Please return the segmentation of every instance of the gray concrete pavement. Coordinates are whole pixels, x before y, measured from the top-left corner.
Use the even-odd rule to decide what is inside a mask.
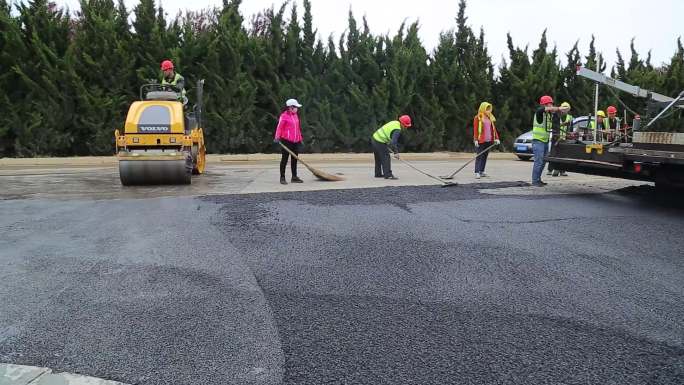
[[[433,182],[397,164],[398,180],[388,187],[301,191],[312,186],[339,186],[308,179],[304,185],[279,186],[275,164],[217,164],[193,186],[122,189],[112,167],[47,168],[47,175],[33,177],[2,169],[0,213],[0,362],[43,367],[133,384],[444,384],[455,383],[482,384],[680,384],[684,382],[684,240],[681,236],[684,208],[677,198],[657,195],[650,186],[635,187],[632,182],[574,175],[563,179],[549,179],[549,187],[535,190],[525,184],[532,164],[502,159],[489,163],[490,178],[476,181],[466,172],[457,181],[473,183],[450,188],[409,185]],[[346,187],[386,184],[368,177],[369,165],[346,161],[316,164],[349,177]],[[417,165],[436,174],[456,167],[458,161],[416,160]]]
[[[393,170],[400,180],[388,180],[373,178],[373,161],[363,154],[354,156],[332,155],[327,160],[319,154],[312,157],[311,165],[328,173],[342,176],[347,180],[338,182],[326,182],[318,180],[304,167],[300,166],[299,174],[306,183],[281,185],[279,181],[278,162],[274,159],[245,161],[216,157],[208,165],[206,174],[194,178],[191,186],[126,187],[119,184],[117,164],[110,162],[104,166],[105,160],[98,158],[91,163],[96,166],[89,166],[87,161],[52,160],[36,163],[5,164],[0,170],[0,199],[30,198],[36,199],[119,199],[170,196],[191,196],[225,194],[302,191],[398,186],[433,185],[439,183],[415,171],[397,160],[393,160]],[[580,193],[603,192],[632,185],[639,185],[643,182],[570,174],[570,177],[545,178],[551,185],[545,189],[554,193]],[[497,154],[498,156],[488,162],[488,178],[484,178],[482,182],[518,181],[529,182],[532,163],[512,159],[510,154]],[[417,154],[404,157],[417,167],[435,176],[448,175],[461,166],[470,154],[447,156]],[[463,184],[476,182],[471,165],[455,176],[454,182]],[[546,193],[532,187],[526,188],[514,188],[515,193]],[[288,167],[287,174],[289,181],[290,171]]]
[[[68,373],[55,373],[49,368],[7,364],[0,364],[0,385],[127,385],[119,382],[112,381],[86,376]]]

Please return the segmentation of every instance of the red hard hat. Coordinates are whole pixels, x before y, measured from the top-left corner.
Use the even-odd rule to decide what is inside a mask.
[[[411,127],[412,125],[411,118],[407,115],[403,115],[399,117],[399,122],[406,127]]]
[[[616,114],[617,112],[617,108],[613,106],[609,106],[608,108],[607,106],[607,113],[610,114]]]
[[[551,96],[545,95],[541,97],[539,103],[541,105],[547,105],[545,104],[553,103],[553,99]]]
[[[164,71],[169,70],[173,70],[174,68],[173,62],[169,60],[164,60],[161,64],[161,70]]]

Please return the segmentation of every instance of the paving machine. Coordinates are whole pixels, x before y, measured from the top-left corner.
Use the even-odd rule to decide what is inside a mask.
[[[187,98],[170,85],[146,84],[140,88],[140,101],[135,102],[130,106],[123,131],[115,130],[116,150],[119,166],[120,181],[124,185],[183,184],[190,184],[192,175],[202,174],[205,170],[206,156],[202,119],[203,90],[204,80],[199,80],[197,84],[197,102],[191,111],[187,111]]]
[[[594,117],[589,120],[596,120],[598,105],[598,85],[604,85],[648,100],[652,108],[661,111],[642,128],[640,116],[635,116],[631,126],[619,129],[615,132],[599,132],[595,124],[592,128],[587,128],[584,133],[569,133],[567,140],[561,141],[554,145],[546,159],[556,169],[581,173],[655,182],[656,187],[662,187],[668,190],[672,188],[684,188],[684,125],[676,132],[661,132],[651,131],[650,127],[665,113],[677,108],[684,109],[684,90],[675,98],[663,95],[628,84],[583,67],[577,67],[577,74],[597,83]]]

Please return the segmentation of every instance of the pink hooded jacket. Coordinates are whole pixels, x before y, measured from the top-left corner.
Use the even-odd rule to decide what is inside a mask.
[[[303,138],[301,133],[301,129],[299,119],[297,113],[289,111],[284,111],[280,116],[277,128],[275,134],[275,140],[283,139],[293,143],[297,143],[302,142]]]

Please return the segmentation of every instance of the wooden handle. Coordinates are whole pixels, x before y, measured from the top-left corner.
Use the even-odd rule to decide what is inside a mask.
[[[306,167],[309,169],[311,169],[309,165],[305,162],[300,159],[297,155],[283,144],[280,142],[278,142],[282,148],[286,150],[289,154],[300,162]]]

